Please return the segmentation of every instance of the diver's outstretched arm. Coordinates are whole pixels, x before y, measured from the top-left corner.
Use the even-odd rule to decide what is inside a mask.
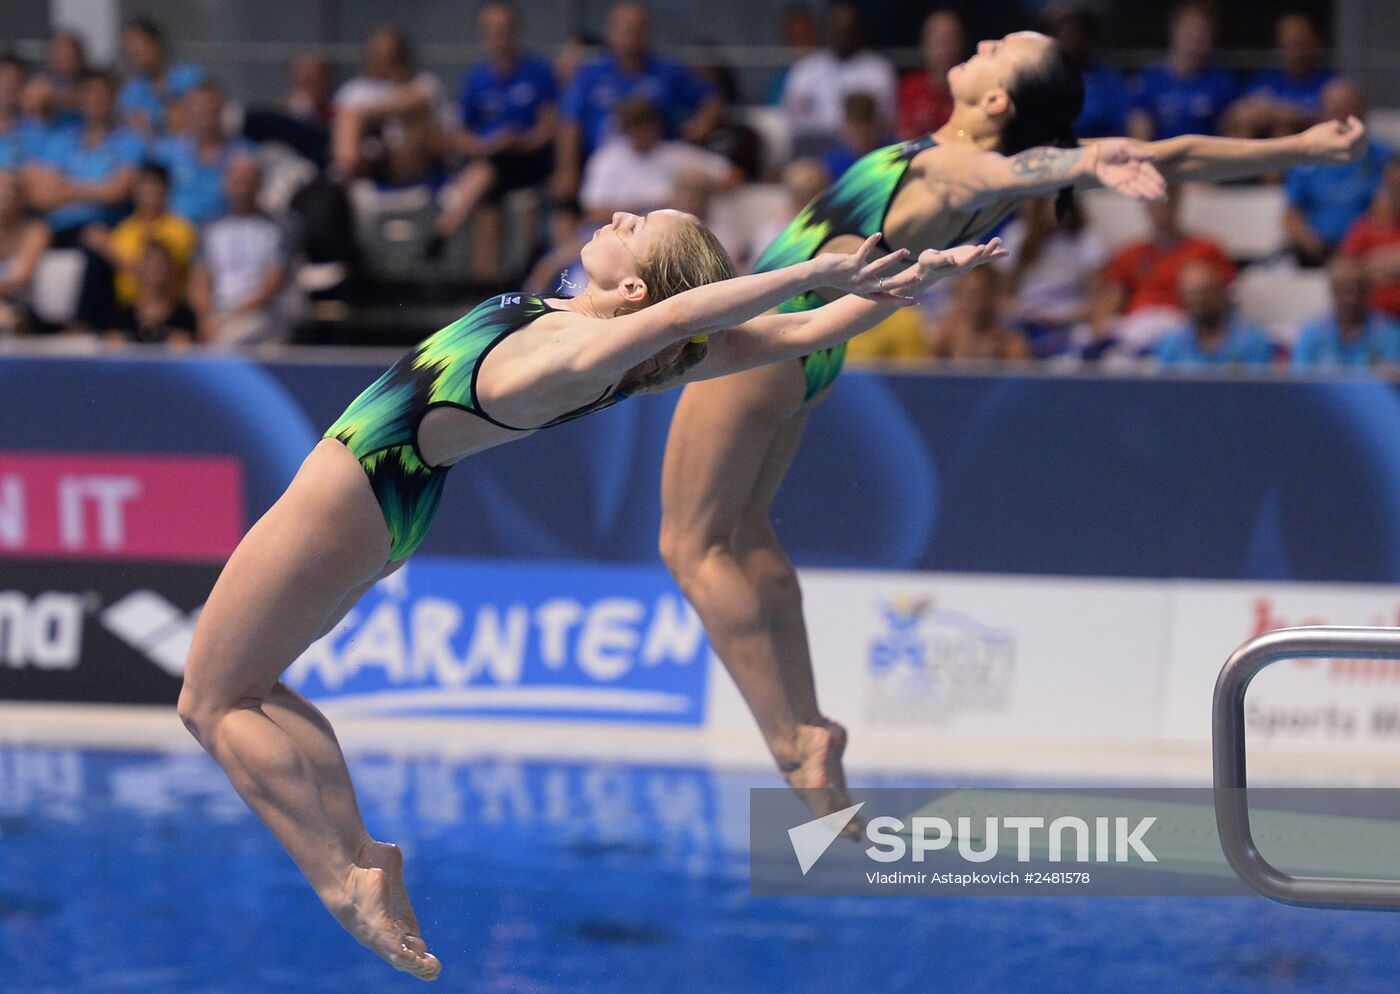
[[[959,246],[945,251],[925,250],[914,265],[879,282],[880,297],[872,299],[851,295],[805,312],[759,316],[712,338],[709,355],[685,377],[685,381],[707,379],[805,355],[843,343],[873,327],[900,308],[913,303],[912,297],[935,283],[1008,255],[997,237],[985,244]]]
[[[1301,165],[1350,162],[1365,154],[1369,140],[1364,124],[1354,116],[1344,121],[1325,121],[1297,134],[1270,139],[1244,139],[1189,135],[1150,142],[1130,142],[1131,146],[1148,151],[1152,162],[1169,182],[1219,181],[1256,176]],[[1103,142],[1090,142],[1087,147],[1096,147]]]
[[[881,281],[909,256],[904,249],[871,260],[881,235],[870,236],[855,253],[824,253],[812,259],[769,272],[738,277],[696,287],[631,314],[605,319],[580,318],[591,326],[579,329],[580,343],[574,365],[576,372],[621,374],[675,342],[741,324],[773,308],[789,298],[819,287],[879,297]]]

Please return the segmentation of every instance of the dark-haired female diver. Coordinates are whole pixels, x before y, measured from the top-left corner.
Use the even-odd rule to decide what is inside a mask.
[[[1031,31],[979,43],[976,55],[947,74],[955,109],[948,123],[932,135],[871,152],[808,205],[762,255],[755,270],[762,271],[849,248],[880,230],[888,247],[916,251],[962,243],[983,236],[1027,198],[1103,185],[1136,197],[1160,197],[1166,181],[1225,179],[1260,174],[1306,162],[1346,162],[1364,152],[1365,131],[1357,120],[1324,123],[1294,137],[1255,141],[1186,136],[1150,143],[1114,138],[1077,147],[1071,129],[1083,102],[1083,79],[1053,39]],[[841,762],[847,733],[819,710],[797,577],[773,530],[768,509],[797,451],[811,404],[834,382],[842,366],[844,344],[801,359],[687,386],[674,414],[663,471],[661,555],[704,623],[712,645],[732,675],[783,774],[821,814],[847,806]],[[788,299],[778,311],[795,312],[821,304],[824,296],[811,292]]]
[[[631,394],[792,358],[836,344],[876,324],[921,286],[1004,255],[996,243],[922,254],[914,265],[903,264],[904,252],[873,261],[874,236],[853,253],[827,255],[760,275],[733,278],[733,266],[713,235],[690,215],[661,210],[647,215],[617,214],[583,251],[587,289],[572,300],[547,300],[521,293],[492,297],[414,348],[356,399],[310,454],[285,493],[249,531],[223,570],[199,618],[185,670],[178,712],[193,734],[223,768],[239,793],[285,847],[333,915],[355,938],[401,970],[432,980],[441,966],[427,950],[404,889],[398,848],[372,840],[361,819],[351,781],[333,731],[319,711],[278,679],[283,670],[347,611],[370,585],[396,568],[420,543],[439,499],[448,467],[472,454],[603,408]],[[823,286],[855,296],[803,314],[760,316],[785,298]]]

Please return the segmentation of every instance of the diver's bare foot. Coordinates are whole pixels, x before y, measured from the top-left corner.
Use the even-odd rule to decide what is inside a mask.
[[[849,807],[852,803],[847,791],[842,759],[848,736],[842,725],[823,718],[820,725],[801,725],[790,760],[779,764],[788,785],[799,790],[801,797],[818,817]],[[863,829],[863,821],[858,817],[852,819],[842,834],[849,837],[858,837]]]
[[[392,916],[392,887],[387,872],[380,868],[351,867],[344,886],[343,897],[332,908],[332,912],[345,929],[358,941],[399,970],[426,981],[436,979],[441,969],[441,963],[424,948],[414,949],[408,942],[412,938],[403,924],[395,922]]]
[[[409,946],[419,952],[426,952],[426,945],[422,940],[419,924],[407,894],[404,879],[404,863],[402,853],[398,846],[369,839],[360,848],[355,856],[355,864],[360,867],[382,869],[387,876],[390,884],[390,916],[393,921],[402,924],[411,940]]]

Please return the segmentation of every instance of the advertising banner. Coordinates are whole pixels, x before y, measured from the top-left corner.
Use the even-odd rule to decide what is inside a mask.
[[[376,585],[333,631],[303,654],[285,675],[289,683],[333,713],[369,715],[473,715],[700,724],[704,719],[709,652],[701,623],[661,568],[584,566],[565,564],[521,564],[421,557]]]
[[[176,563],[90,563],[77,570],[71,561],[0,558],[0,699],[23,700],[175,704],[195,620],[218,574],[218,565]]]
[[[217,561],[228,557],[242,535],[244,519],[240,465],[236,458],[203,456],[123,456],[60,452],[40,453],[0,452],[0,557],[60,557],[154,561]]]

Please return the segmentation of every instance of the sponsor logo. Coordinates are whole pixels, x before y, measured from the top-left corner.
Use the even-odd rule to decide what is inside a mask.
[[[1011,632],[987,626],[964,613],[936,608],[933,599],[900,597],[880,602],[879,611],[887,629],[870,640],[867,661],[870,691],[867,702],[868,718],[881,723],[919,725],[947,721],[960,713],[1004,710],[1009,705],[1016,647]]]
[[[102,601],[95,591],[80,593],[46,591],[31,598],[21,591],[0,590],[0,664],[12,669],[28,667],[44,670],[74,670],[82,659],[86,618]],[[103,626],[168,674],[181,677],[198,611],[187,615],[153,590],[139,590],[125,596],[99,612]]]
[[[285,675],[290,684],[341,713],[466,713],[699,723],[702,719],[709,654],[700,621],[660,569],[556,567],[422,558],[377,585],[337,628],[302,655]]]
[[[0,557],[50,557],[160,561],[223,561],[239,541],[243,524],[241,471],[237,460],[223,457],[120,456],[43,453],[0,453]]]
[[[106,628],[167,673],[177,677],[182,676],[199,610],[186,614],[153,590],[138,590],[122,598],[101,612],[101,621]]]
[[[508,306],[518,305],[522,303],[522,297],[519,295],[510,295],[508,294],[501,297],[499,307],[504,308]]]
[[[81,658],[86,607],[89,600],[85,595],[49,591],[30,597],[20,591],[4,590],[0,592],[0,663],[11,669],[30,667],[43,670],[70,670],[76,668]]]

